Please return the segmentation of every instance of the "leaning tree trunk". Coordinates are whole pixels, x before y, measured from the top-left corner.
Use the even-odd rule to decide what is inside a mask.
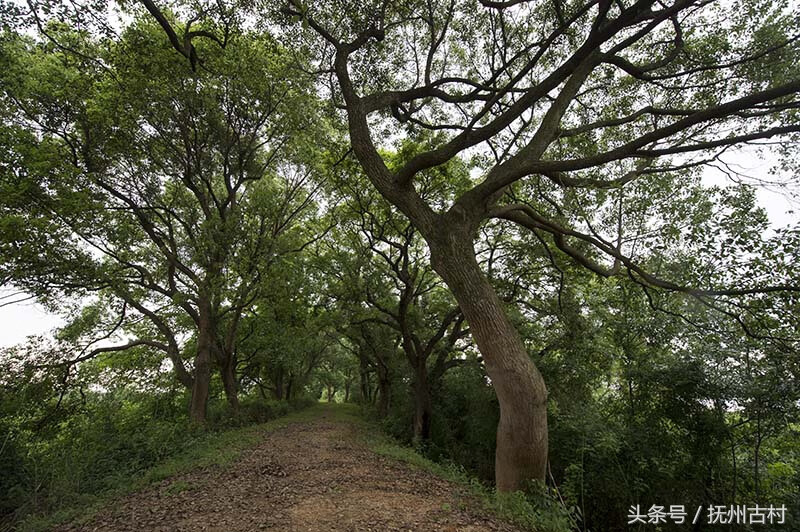
[[[431,242],[431,264],[449,287],[468,321],[471,333],[483,357],[486,369],[498,399],[500,408],[500,419],[497,432],[495,471],[497,490],[506,492],[522,489],[528,480],[536,479],[544,481],[548,455],[548,437],[546,408],[547,392],[543,378],[531,359],[517,331],[510,321],[500,300],[476,261],[472,241],[463,234],[448,233],[447,238],[437,242]]]
[[[207,300],[201,299],[199,303],[198,313],[199,317],[198,324],[197,350],[195,358],[194,378],[190,408],[190,419],[197,423],[205,423],[211,376],[212,362],[212,352],[214,340],[214,332],[211,318],[210,305]]]

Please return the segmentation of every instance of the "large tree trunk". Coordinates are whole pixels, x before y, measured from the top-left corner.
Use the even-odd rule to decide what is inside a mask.
[[[190,407],[190,419],[197,423],[205,423],[211,376],[212,354],[214,339],[214,332],[210,314],[210,305],[208,301],[201,299],[199,303],[198,316],[199,314],[197,345],[195,360],[194,377]]]
[[[531,359],[518,333],[507,316],[500,300],[476,261],[472,241],[462,234],[446,231],[447,238],[436,242],[430,242],[432,267],[439,273],[454,295],[469,324],[471,333],[483,357],[487,373],[495,390],[500,406],[500,419],[497,431],[496,456],[496,486],[499,491],[508,492],[523,488],[526,481],[536,479],[545,481],[548,453],[548,437],[546,408],[547,392],[543,378]]]
[[[427,367],[424,361],[421,361],[420,366],[415,369],[415,378],[413,383],[415,408],[413,423],[413,439],[415,444],[423,443],[430,439],[430,434],[432,410],[432,400],[427,371]]]

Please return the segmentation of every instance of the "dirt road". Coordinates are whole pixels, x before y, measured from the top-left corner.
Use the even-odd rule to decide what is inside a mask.
[[[228,466],[207,468],[174,477],[147,490],[116,501],[86,524],[59,528],[64,531],[214,531],[225,532],[266,530],[287,531],[514,531],[518,529],[483,513],[478,504],[466,498],[459,487],[430,474],[372,452],[359,436],[360,427],[339,415],[333,408],[315,407],[317,414],[309,421],[297,422],[266,434],[264,440]]]

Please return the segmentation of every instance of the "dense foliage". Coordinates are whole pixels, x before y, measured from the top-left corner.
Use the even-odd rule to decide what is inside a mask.
[[[223,429],[265,421],[314,400],[357,402],[379,419],[386,431],[435,460],[497,487],[497,498],[538,530],[627,531],[631,506],[685,506],[784,505],[789,523],[800,523],[800,276],[800,226],[776,227],[759,204],[758,185],[781,180],[796,186],[799,78],[797,11],[778,2],[539,2],[285,2],[273,7],[221,2],[142,2],[0,3],[0,290],[28,295],[66,320],[62,328],[0,351],[0,522],[27,522],[118,489],[165,459],[199,447]],[[773,175],[748,176],[725,160],[727,153],[755,141],[773,164]],[[727,181],[713,185],[710,169],[723,170]]]

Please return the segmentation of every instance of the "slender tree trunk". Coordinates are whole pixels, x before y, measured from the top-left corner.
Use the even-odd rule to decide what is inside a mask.
[[[274,381],[275,386],[274,389],[274,397],[277,401],[283,399],[283,377],[284,371],[282,367],[278,371],[276,379]]]
[[[360,359],[360,374],[359,372],[360,380],[360,402],[363,404],[369,404],[371,401],[371,392],[369,380],[368,366],[366,361],[362,356]]]
[[[345,403],[349,402],[350,392],[350,388],[351,384],[348,380],[346,383],[345,381],[345,394],[344,401]]]
[[[432,266],[441,276],[452,292],[468,321],[471,333],[483,357],[487,373],[495,390],[500,406],[500,419],[497,431],[496,458],[496,486],[499,491],[508,492],[523,488],[526,481],[536,479],[544,481],[548,455],[547,404],[547,391],[543,378],[530,357],[518,333],[507,316],[502,303],[476,261],[472,241],[459,231],[446,231],[447,239],[430,242]]]
[[[220,369],[224,389],[229,406],[234,412],[238,412],[239,408],[238,389],[238,383],[236,379],[235,368],[236,363],[233,356],[225,355],[223,364]]]
[[[292,395],[294,379],[295,379],[294,374],[290,374],[287,384],[286,389],[285,398],[287,401],[292,399]]]
[[[415,368],[414,390],[415,410],[413,422],[413,439],[416,445],[430,440],[430,433],[432,410],[432,405],[431,394],[427,372],[427,367],[424,361],[420,361],[419,367]]]
[[[383,418],[388,415],[390,404],[390,382],[388,376],[385,372],[379,372],[378,377],[378,389],[376,393],[379,417]]]
[[[197,350],[195,358],[195,370],[190,407],[190,419],[197,423],[205,423],[211,376],[212,356],[214,337],[213,325],[211,320],[210,303],[207,299],[201,298],[199,302],[199,317],[197,343]]]

